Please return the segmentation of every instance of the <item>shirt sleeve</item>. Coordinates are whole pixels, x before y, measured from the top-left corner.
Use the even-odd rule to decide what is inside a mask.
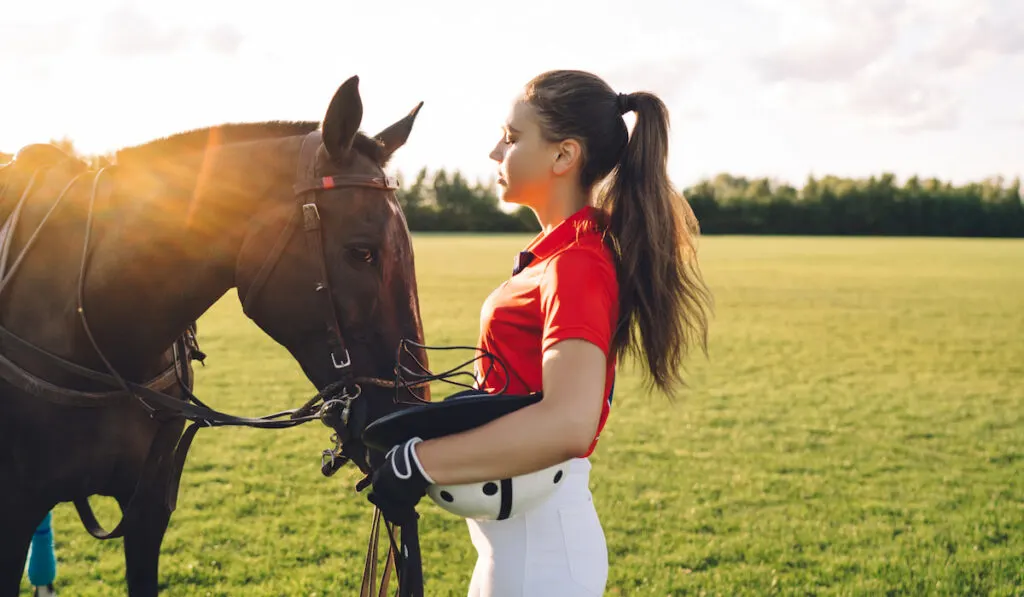
[[[611,261],[594,250],[571,248],[551,257],[540,280],[540,297],[544,323],[542,341],[542,352],[563,339],[582,339],[597,345],[607,356],[611,342],[614,324],[618,314],[618,289],[615,270]]]

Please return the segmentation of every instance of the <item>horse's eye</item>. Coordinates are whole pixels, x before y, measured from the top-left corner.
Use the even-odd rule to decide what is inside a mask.
[[[375,261],[376,257],[373,250],[365,247],[350,247],[348,250],[350,256],[354,261],[367,264],[371,264]]]

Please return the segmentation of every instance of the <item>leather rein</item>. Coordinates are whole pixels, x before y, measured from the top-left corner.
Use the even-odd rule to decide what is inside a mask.
[[[108,391],[84,391],[58,386],[28,372],[0,353],[0,377],[22,390],[47,401],[78,406],[100,407],[135,399],[153,418],[161,421],[133,493],[116,527],[108,533],[97,521],[86,496],[73,500],[84,526],[93,537],[106,540],[124,536],[124,522],[135,514],[136,497],[151,483],[162,483],[168,510],[173,513],[185,459],[195,434],[200,427],[239,426],[258,428],[288,428],[319,419],[337,432],[332,438],[335,448],[323,452],[321,472],[329,477],[351,459],[344,454],[351,415],[362,392],[360,382],[395,389],[396,381],[355,376],[332,292],[323,245],[323,231],[317,201],[318,192],[341,187],[362,187],[390,191],[398,189],[397,179],[388,175],[370,176],[353,175],[317,176],[317,151],[321,144],[321,132],[312,130],[302,141],[293,191],[299,203],[246,294],[242,309],[248,314],[301,218],[309,256],[318,265],[315,288],[328,331],[329,356],[338,378],[301,407],[255,418],[231,415],[209,408],[190,391],[193,383],[189,361],[205,358],[196,341],[194,323],[173,344],[173,364],[165,371],[141,385],[125,379],[111,365],[96,342],[89,327],[83,302],[84,282],[95,201],[102,177],[111,167],[98,169],[93,176],[77,290],[77,312],[91,344],[109,373],[86,368],[36,346],[0,326],[0,340],[21,347],[68,372],[116,388]],[[49,218],[85,172],[79,173],[64,187],[9,269],[4,270],[8,246],[18,217],[42,168],[33,173],[10,217],[0,225],[0,291],[1,295]],[[375,508],[360,597],[372,597],[376,575],[380,512]],[[379,595],[384,596],[396,557],[404,561],[395,541],[396,531],[385,521],[391,545]],[[164,464],[157,448],[170,442],[174,446],[172,463]],[[422,581],[411,583],[420,587],[407,588],[399,577],[399,590],[402,595],[422,595]],[[173,422],[183,418],[193,423],[179,436],[173,433]],[[183,391],[184,400],[164,392],[176,384]],[[356,465],[366,474],[370,469],[368,461]],[[417,568],[419,563],[418,548],[414,550]],[[422,383],[402,385],[414,388]]]

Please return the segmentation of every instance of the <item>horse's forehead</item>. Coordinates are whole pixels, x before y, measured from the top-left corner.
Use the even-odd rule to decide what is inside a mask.
[[[321,150],[318,158],[320,162],[319,166],[321,170],[327,170],[330,174],[337,175],[348,175],[379,176],[383,174],[382,168],[370,157],[354,149],[351,150],[340,163],[334,162],[326,155],[326,152],[321,145]]]
[[[396,211],[400,211],[400,207],[393,193],[362,187],[348,187],[335,190],[338,200],[346,211],[358,211],[364,221],[382,222],[392,220]],[[355,150],[343,163],[335,163],[325,156],[319,156],[318,172],[322,175],[341,176],[381,177],[387,173],[371,158]]]

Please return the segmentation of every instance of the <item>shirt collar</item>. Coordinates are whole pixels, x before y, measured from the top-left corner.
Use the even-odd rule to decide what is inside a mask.
[[[603,232],[599,219],[600,211],[588,204],[573,214],[546,234],[542,232],[534,238],[525,250],[533,254],[535,260],[542,260],[586,234]]]

